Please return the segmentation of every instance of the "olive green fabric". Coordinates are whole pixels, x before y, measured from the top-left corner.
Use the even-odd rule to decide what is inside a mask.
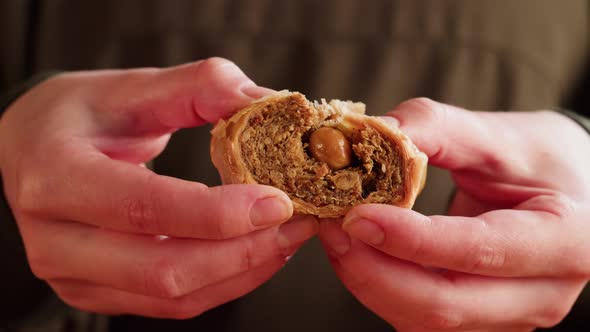
[[[74,0],[0,2],[0,18],[9,28],[0,29],[0,88],[5,89],[40,71],[57,68],[67,70],[148,66],[167,66],[212,56],[222,56],[233,60],[258,83],[276,89],[286,88],[303,92],[311,98],[337,98],[365,101],[371,114],[384,113],[399,102],[412,97],[425,96],[473,110],[534,110],[564,106],[588,115],[588,90],[590,1],[516,0],[322,0],[197,0],[158,1],[142,0],[81,2]],[[43,296],[23,292],[18,300],[30,303],[28,316],[13,316],[10,324],[23,326],[23,331],[188,331],[203,330],[226,331],[389,331],[388,325],[358,303],[342,286],[332,271],[318,241],[314,240],[307,245],[270,281],[249,295],[188,321],[158,320],[127,316],[111,318],[80,313]],[[213,185],[220,182],[208,156],[209,126],[181,131],[174,135],[167,149],[153,164],[157,172]],[[44,288],[29,275],[15,225],[9,223],[6,209],[0,213],[0,236],[12,240],[0,243],[3,253],[14,253],[6,270],[15,275],[9,283],[0,284],[0,291],[14,287],[20,277],[20,288]],[[429,214],[443,213],[453,188],[446,171],[431,168],[427,185],[416,206],[418,211]],[[590,310],[586,297],[582,299],[562,328],[588,329],[590,323],[582,312]],[[7,314],[18,294],[0,299],[0,311]]]

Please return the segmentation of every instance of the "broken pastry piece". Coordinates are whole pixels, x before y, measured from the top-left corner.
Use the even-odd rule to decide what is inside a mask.
[[[335,100],[328,102],[310,102],[300,93],[282,91],[256,101],[226,120],[222,120],[212,129],[211,156],[224,184],[237,183],[256,183],[274,186],[286,192],[293,201],[295,213],[315,215],[319,217],[342,217],[353,206],[366,203],[381,203],[410,208],[425,184],[427,156],[418,150],[408,137],[392,124],[380,118],[365,115],[365,104]]]

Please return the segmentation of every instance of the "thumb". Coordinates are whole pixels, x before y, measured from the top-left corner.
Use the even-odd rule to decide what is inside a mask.
[[[505,132],[494,130],[493,125],[480,116],[480,112],[473,112],[437,102],[426,98],[417,98],[403,102],[386,115],[397,119],[400,129],[411,138],[420,150],[427,154],[430,163],[435,166],[452,170],[458,170],[499,171],[498,167],[502,167],[507,156],[505,149],[507,151]]]
[[[273,90],[259,87],[250,79],[243,72],[235,63],[222,58],[211,58],[206,60],[163,69],[137,69],[113,72],[102,86],[109,92],[100,94],[99,97],[109,96],[107,101],[101,101],[96,105],[104,105],[102,111],[111,114],[116,113],[119,121],[122,116],[128,121],[120,121],[128,128],[116,128],[128,134],[160,134],[170,132],[180,128],[191,127],[214,122],[226,117],[256,99],[273,92]]]

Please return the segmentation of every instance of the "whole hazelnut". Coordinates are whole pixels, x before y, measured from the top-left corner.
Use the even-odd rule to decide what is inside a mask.
[[[338,170],[346,167],[350,165],[352,160],[351,144],[343,133],[338,129],[330,127],[322,127],[313,132],[310,137],[310,152],[315,159],[326,164],[333,170]]]

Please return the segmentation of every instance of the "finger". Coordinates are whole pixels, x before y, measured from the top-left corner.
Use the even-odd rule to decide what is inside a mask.
[[[516,139],[517,132],[513,131],[505,122],[488,118],[484,121],[481,116],[482,112],[471,112],[455,107],[443,104],[424,98],[410,100],[399,105],[387,115],[394,117],[399,121],[399,126],[429,158],[429,162],[433,165],[452,170],[474,169],[491,176],[514,174],[517,168],[521,166],[520,172],[527,175],[529,171],[523,168],[527,164],[521,161],[527,153],[522,153],[521,144],[522,139]]]
[[[438,273],[415,264],[392,257],[369,246],[360,241],[348,238],[337,223],[322,222],[320,229],[320,238],[329,252],[336,271],[344,283],[359,300],[393,325],[397,323],[419,322],[427,329],[466,330],[490,326],[499,326],[507,324],[520,324],[534,326],[550,326],[555,324],[565,316],[584,285],[583,281],[542,278],[496,278],[452,272]]]
[[[83,281],[63,280],[52,281],[50,285],[63,300],[70,305],[82,310],[108,314],[131,314],[159,318],[187,319],[199,315],[205,311],[246,294],[253,290],[267,280],[283,266],[283,260],[275,259],[247,272],[201,289],[193,293],[177,298],[164,299],[131,293]]]
[[[542,211],[514,210],[496,210],[473,217],[424,216],[414,211],[387,205],[375,205],[356,206],[345,218],[343,229],[353,237],[375,247],[392,256],[424,265],[477,274],[496,276],[547,276],[570,275],[574,273],[584,273],[580,269],[579,262],[571,263],[571,259],[563,259],[563,257],[578,257],[569,255],[574,253],[569,250],[570,242],[564,241],[565,245],[554,239],[569,233],[560,215]],[[546,199],[546,206],[551,205]],[[577,241],[572,236],[571,241]]]
[[[211,58],[206,60],[165,69],[140,69],[104,72],[98,89],[93,93],[90,101],[92,105],[100,105],[100,113],[108,119],[116,119],[117,126],[109,126],[109,134],[120,132],[126,135],[150,134],[168,132],[181,128],[196,126],[209,122],[213,123],[232,114],[252,101],[273,92],[272,90],[259,87],[250,79],[243,72],[235,63],[222,58]]]
[[[198,183],[158,175],[147,169],[123,162],[112,160],[99,153],[81,152],[71,156],[66,164],[46,175],[24,179],[23,190],[20,196],[20,208],[29,214],[64,220],[74,220],[119,231],[180,237],[217,239],[234,237],[259,229],[284,222],[292,215],[293,208],[290,198],[278,189],[269,186],[255,185],[229,185],[210,188]]]
[[[448,209],[447,214],[450,216],[459,216],[474,217],[481,214],[494,210],[502,208],[494,205],[487,202],[476,199],[471,195],[462,190],[457,190],[454,195]]]
[[[27,250],[33,271],[40,279],[77,279],[143,295],[165,298],[173,298],[185,295],[224,279],[243,273],[277,259],[285,260],[306,240],[313,236],[317,230],[317,221],[312,217],[301,216],[286,224],[241,237],[222,241],[182,239],[137,235],[114,232],[84,225],[66,222],[28,222],[23,228],[23,234],[29,244]]]
[[[418,98],[402,103],[387,115],[397,118],[400,129],[411,137],[416,145],[428,155],[430,164],[450,170],[459,187],[468,191],[477,199],[488,200],[495,204],[509,206],[543,193],[550,189],[568,193],[573,196],[581,197],[580,191],[575,189],[580,180],[577,166],[587,164],[585,154],[581,154],[576,151],[578,145],[568,143],[585,139],[589,135],[580,136],[581,132],[579,126],[570,130],[561,130],[559,134],[547,140],[547,131],[564,126],[567,118],[554,112],[501,112],[472,112],[424,98]],[[562,162],[567,155],[568,163]]]

